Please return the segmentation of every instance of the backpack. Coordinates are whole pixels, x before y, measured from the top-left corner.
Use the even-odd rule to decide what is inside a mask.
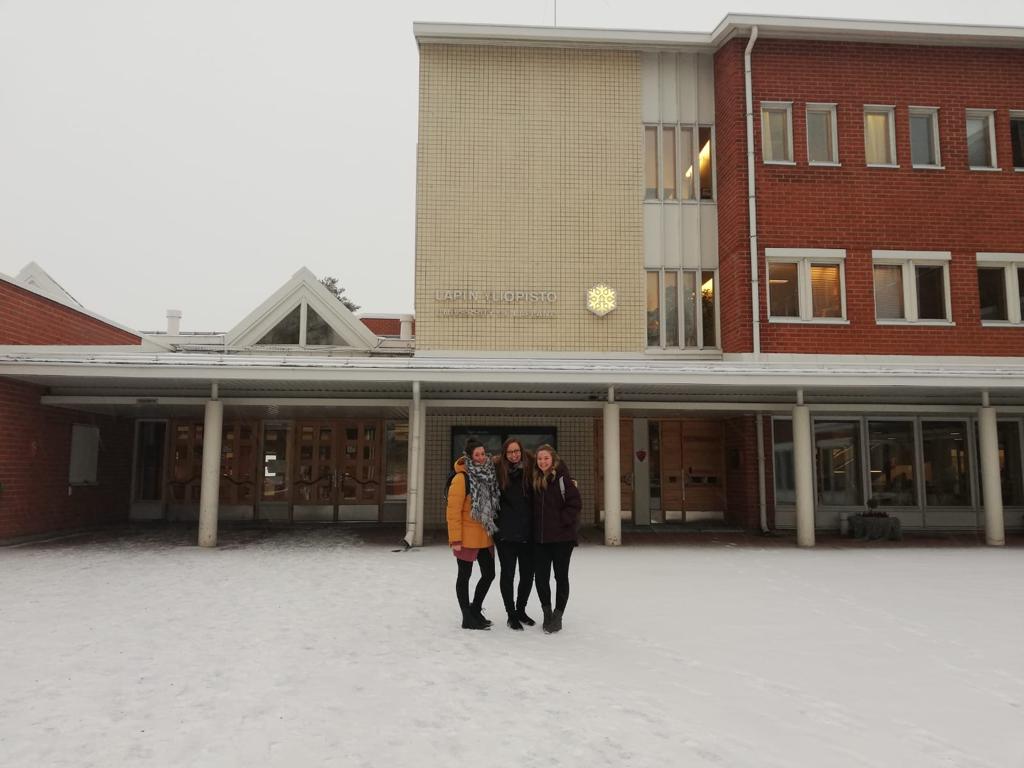
[[[447,505],[449,491],[453,481],[458,474],[465,474],[466,495],[471,497],[471,481],[468,473],[460,473],[453,469],[450,472],[444,484],[442,495],[442,501]]]

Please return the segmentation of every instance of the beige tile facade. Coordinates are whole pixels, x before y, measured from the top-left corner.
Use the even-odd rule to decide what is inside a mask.
[[[495,414],[452,415],[430,413],[427,422],[424,470],[424,525],[428,528],[445,528],[445,512],[442,499],[443,485],[451,469],[451,427],[456,426],[520,426],[553,427],[557,429],[559,454],[578,483],[582,498],[581,525],[591,525],[595,521],[594,418],[587,416],[568,417],[556,416],[518,416]]]
[[[628,52],[549,48],[425,44],[420,47],[420,95],[417,176],[416,293],[417,350],[640,352],[645,348],[644,279],[642,216],[642,134],[638,54]],[[587,289],[603,282],[617,291],[618,308],[602,318],[586,309]]]

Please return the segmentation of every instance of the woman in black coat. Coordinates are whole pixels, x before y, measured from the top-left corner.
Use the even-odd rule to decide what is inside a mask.
[[[532,529],[532,459],[516,438],[509,438],[502,446],[501,455],[495,459],[500,496],[497,519],[498,531],[496,542],[501,571],[499,586],[508,617],[507,626],[520,632],[525,624],[533,627],[535,621],[524,612],[533,584],[534,564]],[[514,580],[517,563],[519,568],[519,588],[514,597]]]
[[[569,597],[569,566],[572,552],[577,543],[577,531],[581,507],[581,498],[577,487],[553,448],[545,443],[536,452],[532,502],[535,549],[535,582],[544,615],[543,628],[547,634],[561,631],[563,614]],[[553,567],[555,577],[556,593],[554,610],[551,605],[550,574]]]

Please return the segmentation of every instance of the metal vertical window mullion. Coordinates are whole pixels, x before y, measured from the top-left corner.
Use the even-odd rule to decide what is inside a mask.
[[[809,320],[813,318],[813,294],[811,285],[810,262],[805,257],[798,260],[798,273],[797,277],[798,297],[798,313],[801,320]]]

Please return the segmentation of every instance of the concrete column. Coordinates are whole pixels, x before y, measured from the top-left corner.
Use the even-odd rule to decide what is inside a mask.
[[[426,403],[420,399],[416,421],[420,447],[416,469],[417,477],[417,484],[419,491],[417,495],[414,540],[414,546],[423,546],[424,528],[425,472],[425,462],[427,431],[427,414]]]
[[[221,469],[221,452],[223,413],[223,402],[212,398],[206,403],[204,424],[198,544],[203,547],[215,547],[217,543],[219,484]]]
[[[605,544],[611,546],[621,545],[620,449],[619,406],[613,402],[607,402],[603,408],[603,456],[605,531]]]
[[[792,422],[794,453],[794,474],[796,497],[796,512],[797,544],[802,547],[813,547],[815,542],[814,493],[814,473],[813,446],[810,415],[807,405],[800,404],[793,407]]]
[[[986,544],[993,546],[1005,546],[1004,522],[997,431],[997,418],[995,408],[983,405],[978,412],[981,482],[984,508]]]

